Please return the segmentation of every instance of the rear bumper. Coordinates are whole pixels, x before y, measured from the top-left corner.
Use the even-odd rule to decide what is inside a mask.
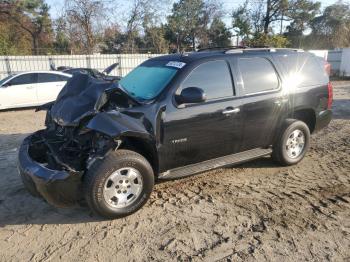
[[[314,131],[316,132],[327,126],[330,122],[332,118],[333,112],[332,114],[332,110],[325,110],[320,112],[319,112],[316,118],[316,122],[315,129]]]
[[[33,195],[42,197],[51,204],[58,207],[64,207],[74,205],[82,198],[81,189],[81,183],[82,173],[72,173],[62,170],[53,170],[48,168],[43,164],[33,160],[30,154],[30,149],[32,142],[32,137],[39,133],[34,133],[34,134],[26,138],[20,147],[18,160],[18,167],[22,180],[26,187]]]

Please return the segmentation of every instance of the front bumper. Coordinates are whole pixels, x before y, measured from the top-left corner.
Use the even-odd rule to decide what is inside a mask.
[[[30,150],[32,143],[33,136],[37,135],[40,131],[24,139],[19,151],[18,163],[18,167],[22,180],[26,187],[33,195],[42,197],[49,203],[58,207],[65,207],[75,205],[78,201],[82,199],[82,178],[83,172],[75,172],[73,173],[62,170],[55,170],[47,168],[44,163],[40,163],[32,159],[30,155]],[[45,154],[45,152],[41,152],[39,153]]]

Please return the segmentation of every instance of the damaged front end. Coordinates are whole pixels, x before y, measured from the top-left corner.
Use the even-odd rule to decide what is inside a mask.
[[[37,196],[41,196],[51,204],[61,207],[73,205],[82,199],[81,190],[81,179],[89,164],[93,161],[104,156],[110,149],[114,147],[114,141],[103,135],[92,131],[81,134],[77,134],[75,128],[62,128],[58,126],[55,131],[41,130],[33,134],[25,139],[21,146],[19,156],[19,168],[23,181],[31,193]]]
[[[129,128],[122,124],[118,123],[118,119],[125,120],[131,118],[118,112],[118,108],[132,107],[136,102],[120,89],[117,83],[100,80],[85,74],[78,74],[73,77],[62,90],[55,102],[42,106],[39,110],[48,110],[45,122],[46,129],[38,131],[25,139],[22,144],[19,153],[19,170],[24,184],[33,195],[40,196],[47,200],[50,204],[60,207],[73,205],[82,199],[82,177],[92,163],[98,159],[102,159],[109,151],[117,148],[120,142],[117,137],[123,132],[128,132]],[[134,118],[128,122],[132,122],[134,132],[143,132],[144,128],[141,123]]]

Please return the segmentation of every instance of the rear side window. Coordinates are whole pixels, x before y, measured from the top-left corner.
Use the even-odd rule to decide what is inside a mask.
[[[206,95],[208,101],[209,100],[233,96],[233,89],[231,77],[227,62],[218,60],[204,63],[200,65],[191,72],[182,84],[182,89],[189,87],[197,87],[202,89]]]
[[[36,83],[35,74],[22,74],[24,75],[20,75],[12,79],[9,83],[11,85],[18,85],[31,84]]]
[[[60,75],[58,75],[59,79],[59,81],[68,81],[70,78],[66,76]]]
[[[255,57],[257,58],[239,58],[238,63],[239,69],[241,73],[243,82],[244,90],[243,89],[244,94],[250,94],[262,92],[277,89],[279,86],[279,82],[277,74],[275,70],[270,61],[264,58]]]
[[[65,81],[67,80],[62,80],[61,76],[56,74],[43,73],[39,73],[38,76],[38,83],[54,82]]]

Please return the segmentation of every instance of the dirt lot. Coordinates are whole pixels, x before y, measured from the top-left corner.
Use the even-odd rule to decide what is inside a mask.
[[[89,213],[86,207],[79,207],[72,209],[56,209],[39,199],[33,198],[25,191],[19,178],[16,166],[18,145],[28,133],[43,127],[44,113],[35,113],[31,110],[0,112],[0,261],[34,261],[59,260],[110,261],[181,260],[230,261],[251,260],[290,261],[311,260],[350,261],[350,82],[336,82],[335,86],[334,119],[328,128],[313,136],[311,149],[304,160],[296,166],[280,168],[267,158],[230,168],[221,169],[185,179],[163,183],[156,186],[149,202],[142,210],[129,217],[113,221],[102,221]]]

